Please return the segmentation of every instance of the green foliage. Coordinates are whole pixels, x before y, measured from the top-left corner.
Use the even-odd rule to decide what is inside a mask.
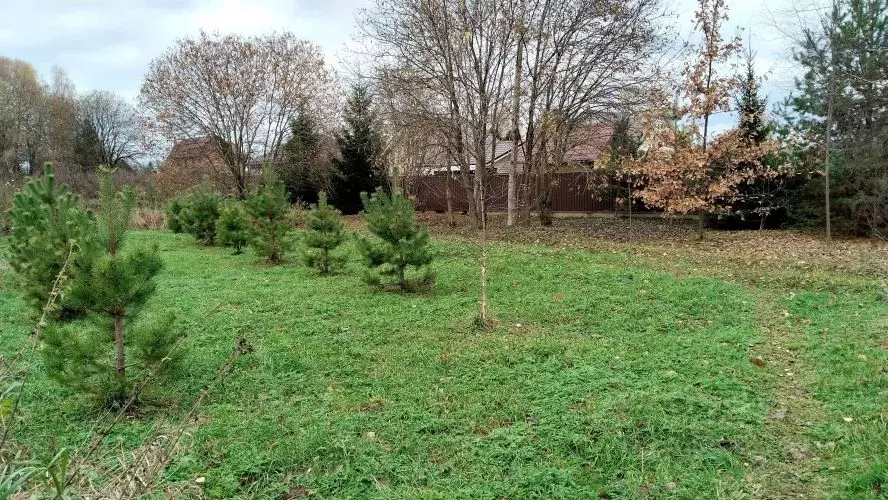
[[[317,268],[321,275],[326,275],[344,264],[347,259],[347,255],[335,255],[334,252],[346,239],[343,222],[338,211],[327,203],[326,193],[322,192],[318,196],[319,200],[317,205],[313,206],[306,223],[306,228],[303,241],[306,248],[303,254],[303,258],[306,265]]]
[[[110,173],[105,172],[102,177],[102,206],[94,236],[97,244],[90,246],[91,252],[81,254],[75,262],[74,278],[63,298],[66,306],[86,313],[84,317],[63,324],[51,323],[45,329],[43,355],[48,374],[65,386],[96,396],[104,406],[118,407],[131,396],[134,380],[169,352],[177,337],[172,332],[172,316],[166,316],[158,320],[139,322],[140,312],[155,290],[155,277],[163,266],[157,249],[138,248],[128,252],[122,252],[134,205],[133,191],[115,192]]]
[[[46,164],[43,178],[31,180],[15,197],[14,205],[10,213],[13,228],[11,233],[9,262],[20,278],[25,295],[36,312],[41,311],[48,299],[54,283],[66,260],[86,250],[93,227],[89,214],[80,207],[77,197],[71,194],[65,185],[57,185],[51,164]]]
[[[222,205],[216,227],[217,242],[222,246],[228,247],[234,249],[234,254],[241,254],[243,250],[247,245],[249,240],[249,222],[247,218],[242,205],[237,202],[229,202]]]
[[[182,219],[182,212],[188,204],[188,197],[181,197],[173,200],[168,207],[166,211],[167,228],[176,234],[185,232],[185,228]]]
[[[335,180],[332,202],[343,214],[357,214],[362,208],[360,193],[365,192],[371,193],[378,187],[387,185],[387,172],[384,162],[382,142],[378,132],[378,121],[369,87],[362,85],[358,85],[353,88],[345,109],[345,127],[336,137],[340,152],[339,157],[333,160],[338,176]]]
[[[180,212],[181,227],[188,233],[195,237],[198,242],[204,245],[211,246],[215,244],[216,238],[216,223],[219,216],[221,201],[219,194],[203,190],[195,192],[188,196]]]
[[[666,260],[658,243],[636,243],[650,258],[598,239],[579,239],[575,230],[569,244],[594,246],[596,251],[532,244],[496,243],[490,245],[490,283],[500,323],[492,332],[479,333],[472,324],[477,288],[477,251],[472,240],[431,241],[442,282],[434,297],[380,294],[344,274],[321,279],[305,266],[243,269],[243,260],[222,249],[201,249],[169,233],[133,232],[126,245],[160,244],[166,265],[157,278],[157,292],[143,312],[148,316],[175,302],[189,333],[184,375],[164,385],[168,392],[192,397],[159,410],[171,422],[185,422],[191,403],[243,332],[250,336],[256,352],[243,358],[200,410],[200,429],[157,488],[205,478],[198,493],[210,498],[280,498],[298,486],[321,498],[430,497],[594,498],[598,497],[705,498],[767,484],[772,497],[849,498],[873,497],[888,458],[884,413],[888,351],[882,348],[886,298],[877,294],[879,283],[840,272],[832,256],[826,266],[750,266],[748,260],[713,257],[702,264],[698,250],[686,246],[672,247]],[[97,415],[58,387],[37,364],[21,408],[28,424],[16,426],[16,444],[40,450],[53,435],[61,446],[82,446]],[[33,323],[26,318],[23,300],[0,279],[0,352],[9,356],[25,342]],[[140,453],[154,420],[124,418],[91,461],[114,464],[121,454]],[[799,444],[812,457],[800,461],[788,456],[787,443]],[[290,475],[295,457],[312,463],[312,472]],[[795,237],[782,242],[788,255],[809,241]],[[788,410],[784,421],[767,418],[777,407]],[[818,480],[799,483],[799,474],[811,474],[813,464]],[[767,365],[761,369],[748,361],[760,352]],[[521,236],[525,242],[545,235],[531,232]],[[780,467],[761,467],[756,456]],[[790,367],[794,376],[778,376]]]
[[[290,206],[285,186],[277,177],[269,166],[263,173],[263,181],[260,187],[252,192],[247,198],[245,204],[246,210],[250,220],[251,231],[251,246],[270,264],[278,264],[283,262],[284,253],[288,251],[292,244],[288,237],[292,228],[288,218],[288,213]]]
[[[873,82],[884,82],[888,77],[888,52],[885,47],[888,36],[888,4],[882,1],[852,1],[834,3],[832,12],[825,15],[822,23],[805,30],[803,41],[795,50],[795,60],[804,70],[788,103],[792,108],[789,123],[803,138],[797,146],[806,172],[824,171],[825,124],[831,95],[833,103],[833,123],[831,139],[830,186],[833,226],[838,230],[883,237],[888,235],[888,149],[888,87]],[[823,222],[825,200],[823,179],[817,174],[789,195],[791,213],[806,214],[815,222]]]
[[[376,191],[371,197],[364,193],[360,194],[364,205],[364,218],[367,229],[374,237],[358,237],[357,246],[367,266],[376,273],[368,275],[368,281],[375,284],[379,283],[378,278],[382,276],[394,278],[396,285],[402,290],[407,290],[416,284],[430,285],[435,278],[427,266],[432,262],[432,253],[429,247],[429,236],[426,228],[415,219],[413,201],[398,194],[389,195],[378,187]],[[419,283],[408,280],[407,269],[411,266],[419,270],[425,267],[425,273]]]
[[[324,158],[324,153],[321,146],[321,136],[316,123],[310,113],[303,109],[292,122],[290,139],[283,145],[283,158],[279,166],[281,179],[284,183],[292,201],[307,204],[318,203],[318,192],[327,188],[331,181],[330,177],[331,173],[329,158]]]

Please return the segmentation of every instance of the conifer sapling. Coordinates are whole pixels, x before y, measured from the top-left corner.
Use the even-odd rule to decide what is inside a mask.
[[[415,219],[413,201],[398,194],[387,195],[380,187],[373,195],[361,194],[364,207],[363,216],[367,229],[375,236],[371,238],[361,237],[357,238],[357,245],[369,268],[376,271],[377,275],[368,275],[368,281],[379,282],[379,275],[395,279],[395,285],[402,290],[410,289],[415,283],[408,279],[407,270],[411,266],[417,269],[425,268],[425,272],[419,284],[429,285],[435,278],[428,266],[432,260],[432,254],[428,246],[429,238],[426,228]]]
[[[55,281],[65,261],[81,251],[92,231],[92,224],[89,214],[79,206],[78,198],[69,192],[65,185],[57,185],[51,164],[46,164],[43,178],[31,180],[15,197],[10,216],[12,223],[9,254],[9,263],[19,276],[27,300],[39,311],[46,303]]]
[[[235,202],[231,202],[223,205],[220,211],[219,217],[216,224],[216,236],[217,240],[220,245],[234,249],[235,256],[241,254],[248,241],[248,234],[249,224],[241,204]]]
[[[289,203],[286,188],[270,168],[265,168],[262,185],[247,198],[245,204],[251,227],[251,245],[271,264],[278,264],[282,262],[284,253],[289,250],[291,243],[288,238],[291,228],[288,218]]]
[[[50,323],[45,330],[43,355],[49,375],[68,387],[96,395],[108,406],[118,407],[132,395],[133,381],[140,373],[153,367],[169,356],[176,339],[171,316],[165,316],[153,321],[138,321],[144,306],[155,290],[155,277],[163,265],[157,250],[140,248],[125,253],[124,246],[136,198],[131,190],[115,192],[109,171],[102,174],[102,205],[93,236],[95,244],[89,245],[90,251],[81,253],[74,264],[74,278],[63,299],[63,303],[86,313],[83,318],[63,324]],[[168,358],[165,367],[174,361]]]
[[[346,256],[333,254],[335,250],[343,243],[346,237],[344,226],[338,211],[327,203],[327,198],[325,192],[320,192],[318,205],[312,207],[307,219],[304,240],[306,248],[303,253],[303,259],[306,265],[317,268],[321,275],[327,275],[337,268],[343,266],[346,260]]]

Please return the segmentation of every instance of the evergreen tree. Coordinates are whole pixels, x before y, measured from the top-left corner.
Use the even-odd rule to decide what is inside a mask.
[[[624,171],[624,166],[630,161],[637,160],[639,156],[639,150],[643,142],[639,134],[633,133],[629,116],[623,116],[615,123],[609,145],[607,160],[602,173],[607,177],[604,181],[598,183],[609,187],[612,195],[619,199],[625,200],[630,209],[633,202],[632,196],[633,180],[630,173]]]
[[[805,135],[800,147],[811,170],[825,171],[826,121],[832,107],[830,186],[834,217],[840,229],[882,235],[888,228],[888,167],[888,86],[878,83],[888,80],[888,5],[884,0],[842,0],[835,3],[832,11],[819,26],[806,30],[801,44],[796,48],[795,59],[805,70],[803,76],[796,81],[796,91],[787,102],[794,110],[791,125]],[[825,199],[823,176],[812,176],[808,185],[802,185],[790,198],[797,202],[793,207],[793,214],[807,214],[808,219],[823,220]],[[808,196],[816,192],[815,207],[801,207],[799,203],[810,203]]]
[[[344,229],[344,225],[337,210],[328,204],[325,193],[320,191],[318,204],[313,206],[306,222],[306,229],[304,239],[306,249],[303,254],[303,258],[306,265],[317,268],[321,275],[327,275],[336,268],[343,265],[346,260],[346,256],[332,253],[344,242],[346,236]]]
[[[155,290],[155,277],[162,267],[162,261],[156,248],[148,250],[141,248],[127,252],[123,252],[126,235],[135,203],[135,194],[130,190],[116,193],[109,171],[102,174],[102,206],[92,236],[96,244],[89,246],[90,251],[79,256],[75,263],[74,278],[64,297],[64,304],[86,313],[84,318],[63,324],[53,323],[47,326],[43,354],[48,373],[64,385],[98,396],[106,406],[118,407],[132,395],[133,382],[141,373],[167,357],[176,339],[176,334],[171,329],[172,317],[165,316],[156,320],[138,322],[143,307]]]
[[[318,203],[318,192],[325,187],[321,167],[321,137],[317,130],[316,122],[304,109],[291,124],[291,138],[283,145],[283,160],[281,164],[281,178],[292,200],[308,204]]]
[[[189,195],[181,209],[179,218],[181,226],[184,230],[196,238],[199,243],[210,246],[215,244],[216,236],[216,222],[219,216],[221,200],[218,194],[207,191],[199,191]]]
[[[77,197],[71,194],[65,185],[57,185],[51,164],[46,164],[42,178],[31,180],[15,197],[10,216],[12,224],[9,255],[10,264],[20,277],[25,296],[37,312],[41,311],[48,299],[56,279],[67,259],[70,263],[76,255],[87,248],[92,230],[92,224],[89,214],[80,208]],[[68,268],[67,275],[72,271]]]
[[[764,227],[769,216],[783,209],[784,189],[789,176],[779,168],[778,154],[767,154],[737,167],[741,169],[747,168],[757,171],[759,175],[748,179],[738,186],[739,194],[731,204],[729,215],[720,220],[720,225],[731,224],[743,225],[748,221],[757,221],[760,229]],[[766,119],[767,100],[760,94],[761,82],[755,71],[755,54],[747,49],[745,56],[745,72],[740,76],[741,85],[740,94],[734,99],[739,119],[738,129],[741,140],[752,150],[765,151],[762,145],[772,137],[773,128]],[[755,168],[760,164],[765,168]]]
[[[268,264],[278,264],[282,262],[284,253],[289,250],[291,243],[288,237],[291,229],[291,225],[288,220],[288,210],[290,206],[285,186],[277,177],[270,167],[266,167],[263,173],[263,183],[246,200],[245,207],[250,220],[251,244],[258,253],[264,256]]]
[[[76,126],[73,143],[73,163],[79,166],[85,170],[94,169],[103,163],[102,142],[92,122],[88,120],[79,120]]]
[[[235,255],[241,254],[248,241],[248,236],[249,224],[241,204],[236,202],[230,202],[222,206],[219,217],[216,224],[216,237],[219,244],[226,247],[229,247],[235,250]]]
[[[413,287],[415,283],[408,279],[407,269],[411,266],[419,270],[425,267],[425,272],[419,284],[430,284],[435,278],[428,267],[432,260],[432,253],[428,246],[429,238],[426,228],[415,219],[413,201],[398,194],[387,195],[380,187],[371,197],[361,192],[361,196],[364,206],[364,218],[367,229],[374,237],[358,237],[357,242],[358,248],[371,271],[376,271],[367,276],[369,283],[380,284],[380,277],[394,278],[396,286],[402,290],[407,290]]]
[[[382,145],[377,129],[377,118],[369,88],[364,85],[358,85],[353,88],[345,109],[345,127],[336,137],[340,152],[340,157],[333,160],[338,174],[334,181],[333,204],[345,214],[357,214],[362,208],[360,192],[372,193],[377,187],[386,186],[387,182],[386,168],[383,164]]]
[[[167,226],[172,232],[177,234],[185,232],[182,219],[182,212],[187,204],[187,197],[181,197],[173,200],[168,207],[166,211],[166,216]]]

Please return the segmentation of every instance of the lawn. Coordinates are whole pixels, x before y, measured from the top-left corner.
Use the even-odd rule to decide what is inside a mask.
[[[182,428],[185,432],[156,488],[187,487],[188,494],[212,497],[551,498],[875,497],[888,491],[888,321],[885,288],[874,278],[843,271],[772,266],[741,272],[713,272],[674,249],[669,256],[635,254],[621,247],[589,249],[501,242],[490,248],[490,299],[497,326],[488,331],[476,327],[479,292],[475,246],[456,237],[435,240],[437,288],[428,294],[408,295],[374,291],[360,281],[360,263],[354,254],[346,272],[326,279],[297,264],[267,268],[251,253],[235,256],[220,248],[198,248],[189,237],[158,232],[134,234],[130,245],[158,244],[166,263],[149,310],[175,310],[187,350],[182,376],[165,380],[144,396],[144,406],[118,424],[83,468],[97,492],[135,456],[163,447]],[[38,355],[30,355],[33,371],[13,437],[25,456],[42,458],[64,445],[80,449],[110,417],[44,376]],[[0,353],[9,357],[23,345],[32,324],[12,284],[11,270],[0,260]],[[210,390],[190,421],[184,418],[241,338],[251,347]]]

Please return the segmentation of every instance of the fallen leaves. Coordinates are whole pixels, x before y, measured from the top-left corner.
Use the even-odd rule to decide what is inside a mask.
[[[751,363],[761,368],[763,368],[766,366],[766,362],[760,357],[751,357],[752,358],[749,358],[750,363]]]

